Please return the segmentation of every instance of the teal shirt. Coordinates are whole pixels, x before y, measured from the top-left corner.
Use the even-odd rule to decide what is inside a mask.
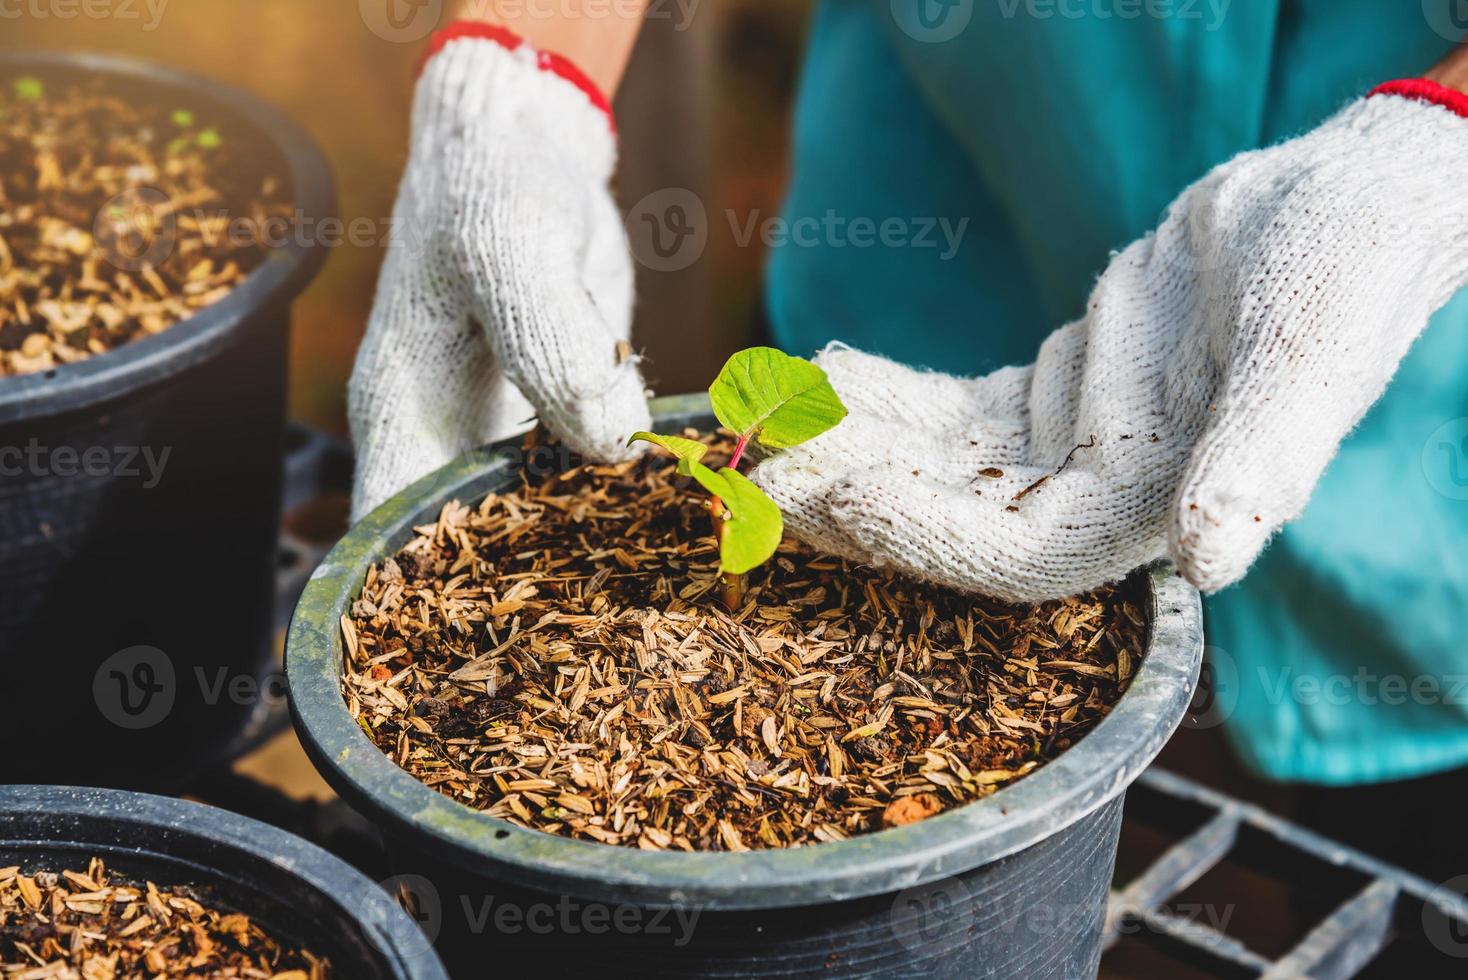
[[[970,18],[949,40],[941,0],[824,0],[816,17],[796,115],[794,167],[784,218],[808,232],[771,251],[767,303],[775,336],[789,351],[806,353],[836,339],[910,363],[968,375],[1032,360],[1047,333],[1082,314],[1087,294],[1112,253],[1153,229],[1176,194],[1221,160],[1308,131],[1351,98],[1388,79],[1419,75],[1453,46],[1424,19],[1422,4],[1400,0],[948,0],[947,17]],[[1433,322],[1404,362],[1386,396],[1345,443],[1304,515],[1278,536],[1245,581],[1208,601],[1207,624],[1219,685],[1217,706],[1240,753],[1257,772],[1276,778],[1337,784],[1405,778],[1468,763],[1468,556],[1468,297],[1460,294]],[[1180,12],[1170,17],[1146,16],[1148,9]]]

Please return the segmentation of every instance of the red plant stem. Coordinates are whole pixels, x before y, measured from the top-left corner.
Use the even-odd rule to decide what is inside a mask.
[[[739,436],[735,450],[728,464],[729,468],[736,470],[741,459],[751,438],[750,434],[747,433]]]
[[[750,436],[746,434],[740,436],[735,449],[727,465],[732,469],[736,469],[748,444]],[[711,511],[717,519],[723,512],[722,502],[719,497],[713,495],[711,507]],[[721,538],[721,528],[718,534]]]

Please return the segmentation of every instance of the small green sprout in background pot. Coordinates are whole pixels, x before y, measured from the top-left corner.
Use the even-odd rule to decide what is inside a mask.
[[[745,574],[772,558],[783,536],[783,519],[777,505],[737,469],[751,441],[765,448],[782,449],[796,446],[830,430],[848,413],[821,367],[771,348],[759,347],[739,352],[729,359],[709,389],[713,411],[721,424],[739,435],[736,447],[727,465],[717,471],[701,462],[709,447],[693,439],[647,432],[636,432],[628,442],[647,441],[676,456],[678,474],[690,477],[713,496],[709,505],[719,546],[724,605],[733,612],[742,604]]]
[[[26,101],[39,101],[44,95],[44,84],[40,79],[30,76],[25,76],[14,80],[13,88],[16,98]]]
[[[222,146],[223,140],[218,130],[213,127],[207,127],[195,132],[196,116],[190,109],[178,108],[171,111],[170,118],[172,122],[181,132],[167,144],[166,153],[171,156],[178,156],[194,148],[202,150],[214,150]]]

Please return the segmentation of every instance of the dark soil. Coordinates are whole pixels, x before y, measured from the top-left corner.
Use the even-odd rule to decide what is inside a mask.
[[[110,874],[95,857],[85,869],[36,870],[11,867],[0,868],[0,976],[22,978],[45,977],[108,980],[155,977],[254,978],[277,980],[325,980],[331,976],[329,963],[307,951],[285,947],[246,915],[211,908],[208,898],[188,888],[163,889],[151,882],[135,883]]]
[[[833,840],[909,823],[990,794],[1057,756],[1098,722],[1120,697],[1140,661],[1145,633],[1142,615],[1121,586],[1038,606],[1014,606],[953,593],[818,555],[788,539],[768,567],[751,574],[745,606],[732,615],[718,603],[717,553],[700,495],[680,485],[670,461],[653,455],[634,465],[584,467],[469,507],[453,503],[397,555],[373,569],[343,628],[349,656],[342,689],[354,715],[380,748],[425,783],[464,804],[548,833],[654,849],[740,850]]]
[[[94,356],[166,329],[224,297],[267,258],[269,242],[290,212],[279,178],[261,175],[238,134],[183,106],[137,105],[107,92],[100,81],[52,92],[36,78],[0,78],[0,376],[49,370]]]

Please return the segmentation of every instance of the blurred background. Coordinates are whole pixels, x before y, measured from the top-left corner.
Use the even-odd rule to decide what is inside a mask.
[[[295,309],[290,408],[300,420],[335,433],[345,433],[345,384],[371,305],[397,185],[406,157],[413,73],[438,0],[404,6],[415,12],[410,30],[373,30],[376,0],[308,4],[293,0],[135,0],[111,5],[109,17],[87,16],[80,4],[65,19],[58,4],[43,18],[16,6],[0,20],[0,48],[100,51],[134,56],[205,75],[254,92],[293,116],[321,145],[336,175],[342,222],[365,219],[384,232],[376,244],[342,242]],[[722,0],[718,5],[684,1],[649,19],[615,105],[623,157],[616,190],[625,211],[660,190],[691,189],[704,201],[710,214],[771,215],[779,209],[786,168],[788,115],[811,0]],[[664,272],[638,265],[639,300],[634,340],[648,354],[647,380],[661,394],[705,388],[727,356],[759,335],[759,281],[764,257],[759,235],[740,247],[722,219],[713,217],[708,246],[692,265]]]
[[[22,3],[0,4],[0,49],[90,50],[130,55],[204,75],[253,92],[291,115],[322,146],[337,179],[339,219],[382,229],[375,243],[347,242],[334,247],[322,273],[295,306],[290,409],[303,423],[343,435],[346,380],[371,307],[399,177],[405,163],[414,68],[434,23],[416,20],[412,31],[374,30],[372,22],[390,2],[420,13],[438,11],[441,0],[367,0],[306,3],[299,0],[113,0],[114,16],[86,17],[79,1],[72,17],[28,13]],[[740,245],[725,215],[735,215],[740,224],[778,213],[787,172],[789,116],[812,0],[666,0],[645,28],[615,106],[623,158],[615,188],[625,213],[676,188],[692,191],[708,210],[709,241],[694,261],[669,271],[637,266],[639,294],[634,341],[647,354],[646,379],[661,394],[703,389],[729,354],[761,338],[760,284],[765,257],[759,234]],[[1189,721],[1163,755],[1163,764],[1287,816],[1300,816],[1291,788],[1262,784],[1244,774],[1212,728]],[[1239,911],[1238,925],[1286,950],[1321,908],[1259,878],[1226,869],[1217,885]],[[325,803],[333,797],[287,731],[234,767],[239,777],[279,788],[291,798]],[[1193,976],[1139,944],[1123,943],[1108,961],[1108,977]],[[1170,842],[1129,825],[1120,860],[1119,881],[1143,870]]]

